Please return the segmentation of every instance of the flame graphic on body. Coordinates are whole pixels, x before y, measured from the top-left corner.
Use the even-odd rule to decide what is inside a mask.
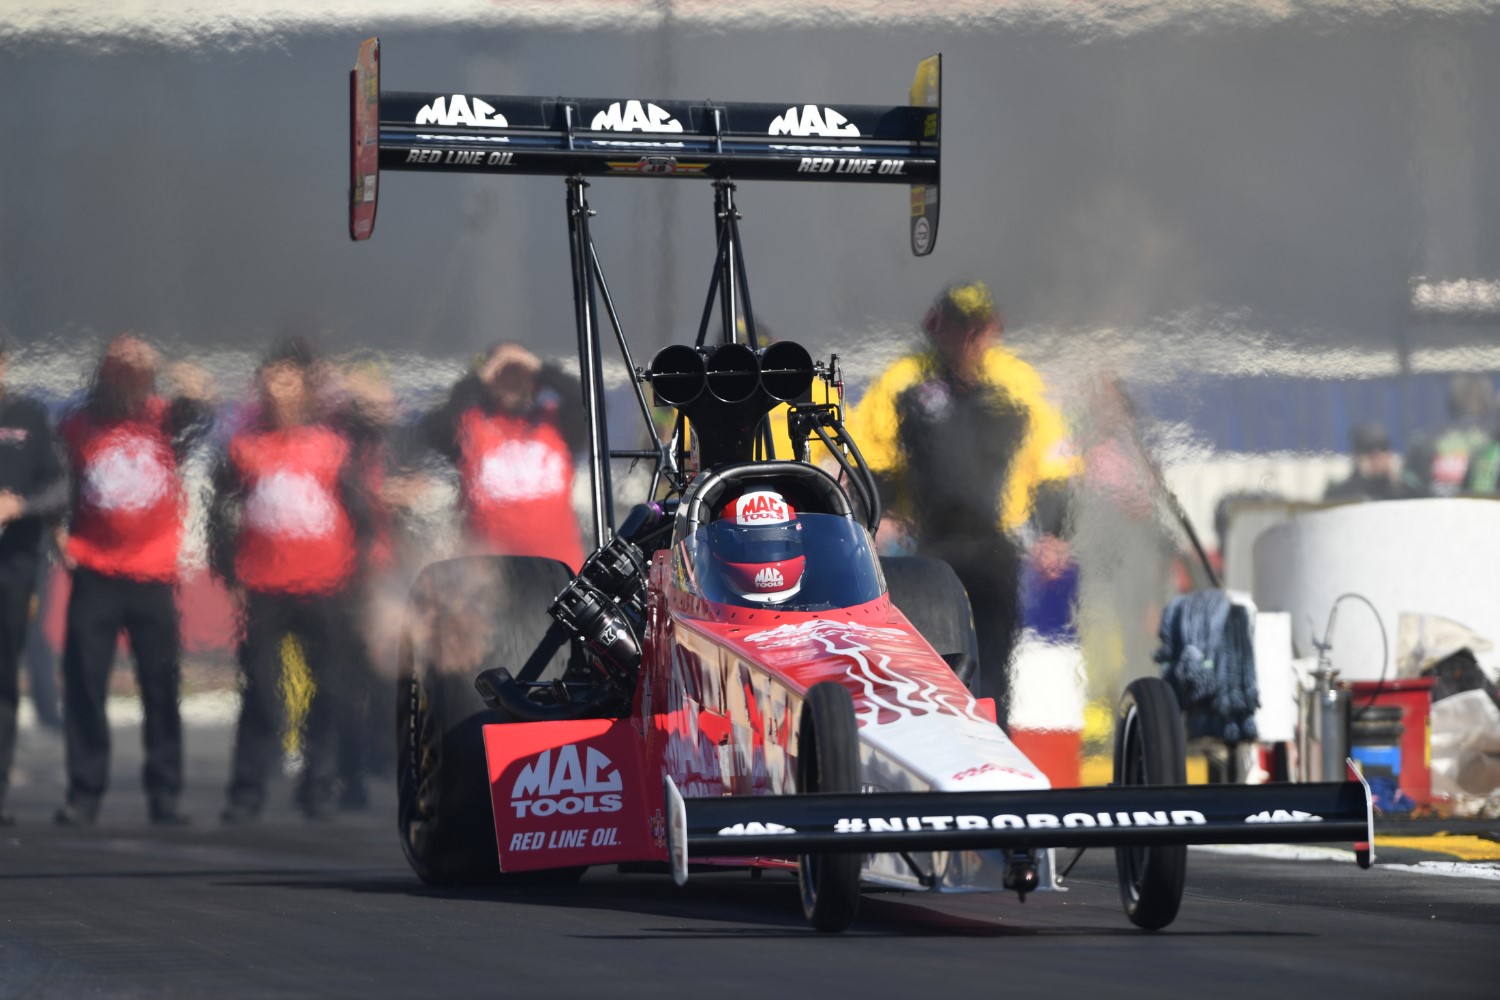
[[[828,652],[845,658],[851,662],[845,672],[859,687],[861,697],[857,698],[856,714],[859,725],[887,725],[933,713],[953,715],[984,723],[972,694],[943,691],[930,679],[909,676],[892,666],[892,656],[861,641],[862,636],[878,641],[912,644],[912,636],[900,629],[816,619],[808,623],[784,626],[747,636],[745,641],[771,649],[796,647],[815,640]]]

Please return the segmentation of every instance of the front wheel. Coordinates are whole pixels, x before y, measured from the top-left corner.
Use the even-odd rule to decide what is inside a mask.
[[[800,793],[857,793],[861,789],[857,726],[852,697],[842,685],[825,681],[810,688],[804,700],[799,721],[798,784]],[[858,907],[861,854],[812,854],[800,856],[798,875],[804,914],[813,927],[822,932],[844,931],[852,922]]]
[[[1185,742],[1180,710],[1174,693],[1160,678],[1148,677],[1132,681],[1122,696],[1116,721],[1114,760],[1114,784],[1124,786],[1185,784]],[[1187,851],[1186,845],[1117,847],[1116,862],[1124,911],[1133,924],[1147,930],[1161,929],[1173,921],[1179,909],[1185,883]]]

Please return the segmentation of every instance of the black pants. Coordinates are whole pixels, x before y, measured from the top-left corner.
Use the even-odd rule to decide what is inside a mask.
[[[44,634],[42,623],[47,620],[56,589],[52,560],[44,558],[38,562],[35,591],[35,612],[32,618],[34,624],[28,631],[22,655],[23,668],[29,685],[29,697],[41,725],[60,730],[62,718],[58,676],[58,658]]]
[[[943,559],[949,563],[968,593],[975,622],[979,653],[979,695],[995,699],[999,724],[1008,730],[1010,699],[1010,662],[1021,626],[1021,551],[1015,543],[1003,535],[993,534],[960,538],[948,538],[925,541],[919,548],[920,554]]]
[[[182,787],[183,749],[179,710],[180,674],[179,618],[172,584],[104,575],[81,567],[73,572],[63,660],[64,715],[68,778],[67,802],[88,813],[96,810],[109,782],[110,732],[105,709],[109,679],[120,631],[126,632],[135,663],[135,670],[144,712],[144,785],[153,809],[173,809]]]
[[[281,738],[286,719],[284,689],[280,681],[283,672],[282,643],[289,634],[297,639],[315,687],[303,734],[303,775],[297,799],[306,808],[321,806],[331,801],[337,772],[341,716],[346,687],[344,660],[355,641],[350,602],[345,594],[306,596],[247,591],[245,602],[245,635],[240,647],[242,702],[228,795],[231,803],[259,812],[264,803],[266,782],[282,757]]]
[[[13,762],[17,731],[17,717],[19,697],[19,669],[24,646],[36,573],[36,560],[11,556],[0,560],[0,808],[3,808],[9,785],[9,776]]]

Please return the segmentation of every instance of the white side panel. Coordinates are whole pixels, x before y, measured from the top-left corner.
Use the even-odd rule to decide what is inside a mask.
[[[1293,667],[1291,614],[1283,612],[1261,612],[1256,615],[1254,630],[1254,649],[1257,681],[1260,697],[1260,707],[1255,715],[1260,743],[1289,742],[1294,739],[1297,719],[1297,694],[1296,673]]]

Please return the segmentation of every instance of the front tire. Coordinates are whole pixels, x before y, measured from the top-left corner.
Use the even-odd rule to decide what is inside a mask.
[[[853,699],[846,688],[834,682],[822,682],[810,688],[804,700],[799,721],[798,784],[800,793],[857,793],[861,789],[857,728]],[[858,908],[862,854],[816,854],[800,856],[798,875],[804,914],[814,928],[822,932],[841,932],[851,924]]]
[[[1122,696],[1116,720],[1114,760],[1114,784],[1125,786],[1185,784],[1185,742],[1181,714],[1175,695],[1160,678],[1148,677],[1132,681]],[[1186,845],[1117,847],[1116,862],[1123,908],[1130,921],[1142,929],[1157,930],[1169,925],[1178,913],[1185,885],[1187,850]]]

